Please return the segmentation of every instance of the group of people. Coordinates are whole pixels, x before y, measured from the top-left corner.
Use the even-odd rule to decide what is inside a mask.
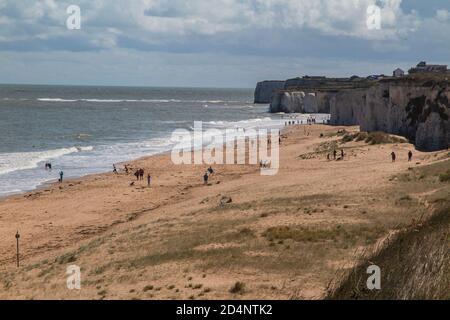
[[[51,171],[52,169],[52,164],[50,162],[46,162],[45,165],[45,170],[47,170]],[[64,171],[63,173],[62,169],[59,173],[59,177],[58,182],[61,183],[63,182]]]
[[[393,151],[391,154],[391,156],[392,162],[396,162],[397,156],[395,152]],[[408,153],[408,162],[411,162],[413,158],[413,154],[411,150]]]
[[[214,171],[211,166],[210,166],[205,173],[203,177],[204,183],[206,185],[208,184],[209,176],[213,174],[214,172]]]
[[[344,150],[342,148],[340,154],[340,158],[338,158],[338,152],[335,148],[332,154],[333,154],[333,159],[336,160],[344,160],[345,156]],[[327,155],[327,160],[330,161],[331,159],[331,155],[329,152]]]
[[[144,179],[145,172],[144,169],[140,168],[135,171],[134,176],[136,177],[137,181],[143,181]],[[147,174],[147,184],[149,188],[151,185],[152,176],[149,174]],[[130,170],[129,165],[125,164],[124,167],[125,173],[128,174],[129,174]],[[113,173],[118,174],[118,172],[117,168],[115,164],[113,164]],[[131,184],[134,185],[134,182]]]

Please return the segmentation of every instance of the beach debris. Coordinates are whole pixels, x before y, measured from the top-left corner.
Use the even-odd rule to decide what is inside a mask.
[[[232,198],[228,196],[222,196],[222,197],[219,202],[219,205],[222,206],[226,205],[227,204],[232,203]]]

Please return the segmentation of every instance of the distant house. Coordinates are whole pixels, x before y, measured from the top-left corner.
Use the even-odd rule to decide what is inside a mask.
[[[384,78],[386,76],[383,74],[381,75],[370,75],[365,79],[372,80],[379,80]]]
[[[396,77],[402,77],[406,74],[405,73],[402,69],[398,68],[393,71],[393,76]]]
[[[422,61],[415,67],[410,69],[409,72],[410,74],[417,73],[447,73],[448,71],[448,66],[446,65],[430,65],[425,62],[426,61]]]

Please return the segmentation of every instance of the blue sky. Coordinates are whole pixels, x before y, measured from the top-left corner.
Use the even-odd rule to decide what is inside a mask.
[[[450,0],[198,0],[69,0],[0,0],[0,83],[162,86],[254,87],[255,82],[266,79],[283,79],[305,75],[349,76],[391,72],[397,66],[407,69],[420,60],[450,64]],[[67,7],[73,4],[81,8],[81,30],[66,29]],[[370,30],[366,24],[368,7],[374,3],[381,8],[381,30]]]

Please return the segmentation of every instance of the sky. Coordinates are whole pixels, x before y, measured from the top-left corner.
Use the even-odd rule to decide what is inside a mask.
[[[0,0],[0,83],[149,86],[220,87],[253,88],[258,80],[285,79],[307,75],[345,76],[390,73],[398,66],[406,70],[423,59],[431,63],[450,64],[450,0],[182,0]],[[67,9],[71,4],[80,7],[80,29],[67,28],[67,20],[74,21]],[[380,8],[380,28],[368,27],[368,19],[373,23],[373,4]]]

